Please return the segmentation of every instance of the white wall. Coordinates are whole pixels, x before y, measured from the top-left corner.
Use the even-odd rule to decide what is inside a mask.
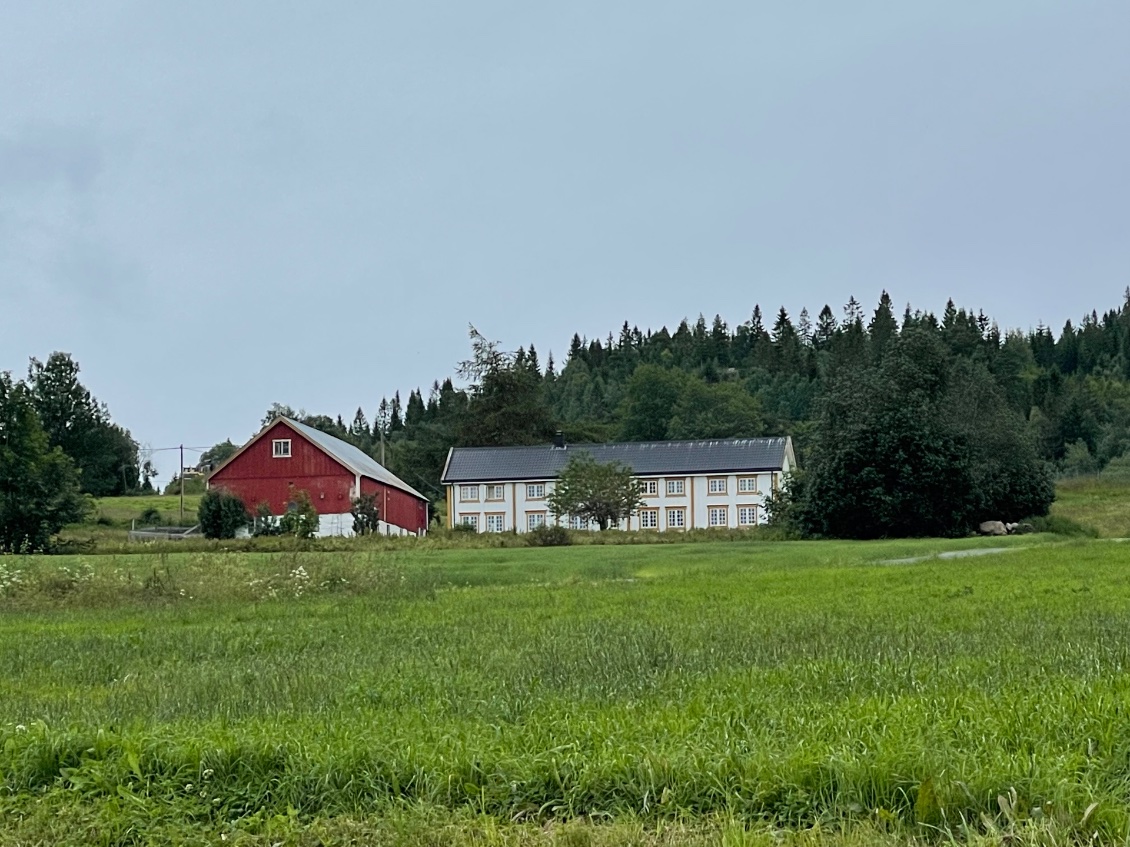
[[[658,508],[658,531],[666,531],[670,507],[684,508],[685,529],[709,528],[710,507],[725,508],[727,520],[725,527],[739,528],[739,506],[756,506],[757,523],[765,523],[764,500],[772,490],[774,472],[761,472],[745,474],[674,476],[669,479],[684,479],[684,493],[680,495],[667,495],[667,477],[639,477],[657,482],[657,494],[644,496],[645,508]],[[462,523],[466,517],[475,516],[478,532],[487,532],[487,515],[501,515],[501,531],[528,531],[530,514],[545,512],[546,523],[557,523],[544,498],[530,497],[528,487],[542,481],[518,482],[499,481],[470,485],[478,499],[465,499],[462,485],[453,486],[452,524]],[[757,494],[738,492],[739,478],[754,478],[757,482]],[[710,494],[708,481],[713,478],[726,480],[725,494]],[[641,528],[638,514],[620,525],[621,529],[635,530]],[[487,500],[489,488],[502,485],[503,498],[496,500]],[[553,490],[553,482],[548,480],[544,482],[546,496]],[[589,528],[597,529],[593,523]]]

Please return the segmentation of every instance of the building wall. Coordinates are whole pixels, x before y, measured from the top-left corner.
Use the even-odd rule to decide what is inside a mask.
[[[656,494],[644,494],[645,509],[656,510],[656,531],[710,528],[711,509],[724,510],[725,524],[713,524],[714,528],[737,528],[754,524],[740,522],[739,508],[754,507],[753,513],[746,512],[747,521],[753,519],[758,524],[766,523],[764,500],[780,477],[779,473],[763,471],[750,473],[660,477],[639,477],[641,481],[655,481]],[[449,527],[472,519],[479,532],[516,530],[523,533],[532,528],[531,519],[557,523],[538,487],[531,490],[528,486],[543,486],[545,495],[553,491],[553,480],[519,482],[501,480],[488,483],[455,484],[448,487]],[[642,514],[637,514],[618,527],[625,530],[641,530]],[[739,479],[755,480],[756,492],[739,490]],[[668,493],[668,481],[683,481],[683,494]],[[684,526],[679,527],[673,510],[681,509]],[[714,488],[724,487],[724,492],[711,492],[711,479],[718,481]],[[464,488],[473,489],[476,499],[466,498]],[[573,528],[596,529],[596,524]],[[720,520],[724,513],[716,511],[716,519]]]
[[[361,489],[363,493],[376,495],[382,521],[403,529],[410,533],[421,533],[427,530],[428,516],[427,503],[416,498],[404,491],[366,477],[361,478]]]
[[[279,422],[265,434],[212,476],[208,484],[210,488],[223,488],[239,496],[253,514],[260,503],[266,502],[274,515],[285,513],[290,497],[290,487],[308,491],[318,514],[334,514],[349,511],[351,495],[355,485],[354,474],[290,428],[285,422]],[[273,454],[273,442],[277,439],[289,439],[291,443],[291,457],[277,459]]]

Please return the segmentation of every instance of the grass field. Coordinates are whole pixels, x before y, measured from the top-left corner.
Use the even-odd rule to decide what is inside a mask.
[[[0,559],[0,843],[469,844],[843,844],[933,842],[1036,844],[1126,839],[1130,833],[1130,736],[1125,731],[1130,693],[1130,548],[1116,542],[1027,536],[1000,540],[703,544],[532,549],[178,554]],[[989,546],[1010,548],[996,555],[891,563],[903,559]]]
[[[1123,480],[1109,480],[1099,476],[1090,476],[1060,481],[1057,485],[1057,499],[1052,508],[1052,515],[1066,517],[1095,530],[1100,537],[1115,538],[1130,537],[1130,486]]]

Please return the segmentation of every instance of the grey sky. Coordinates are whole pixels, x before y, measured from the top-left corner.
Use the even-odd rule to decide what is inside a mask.
[[[468,321],[511,348],[530,343],[561,358],[573,332],[602,337],[626,320],[645,329],[718,312],[733,326],[753,309],[841,307],[852,293],[870,310],[885,287],[897,302],[940,311],[948,295],[1012,328],[1052,324],[1117,305],[1130,278],[1130,6],[1125,0],[1056,2],[527,3],[145,3],[4,3],[0,44],[0,368],[24,372],[27,358],[66,349],[81,362],[86,383],[139,440],[158,446],[246,439],[271,401],[348,417],[360,403],[370,415],[382,395],[428,385],[466,355]]]

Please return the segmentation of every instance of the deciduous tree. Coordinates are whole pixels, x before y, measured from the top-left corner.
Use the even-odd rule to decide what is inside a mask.
[[[604,530],[635,513],[643,504],[638,483],[630,468],[616,462],[599,463],[586,451],[572,456],[555,483],[554,489],[547,499],[550,510],[559,517],[571,516],[595,523]]]

